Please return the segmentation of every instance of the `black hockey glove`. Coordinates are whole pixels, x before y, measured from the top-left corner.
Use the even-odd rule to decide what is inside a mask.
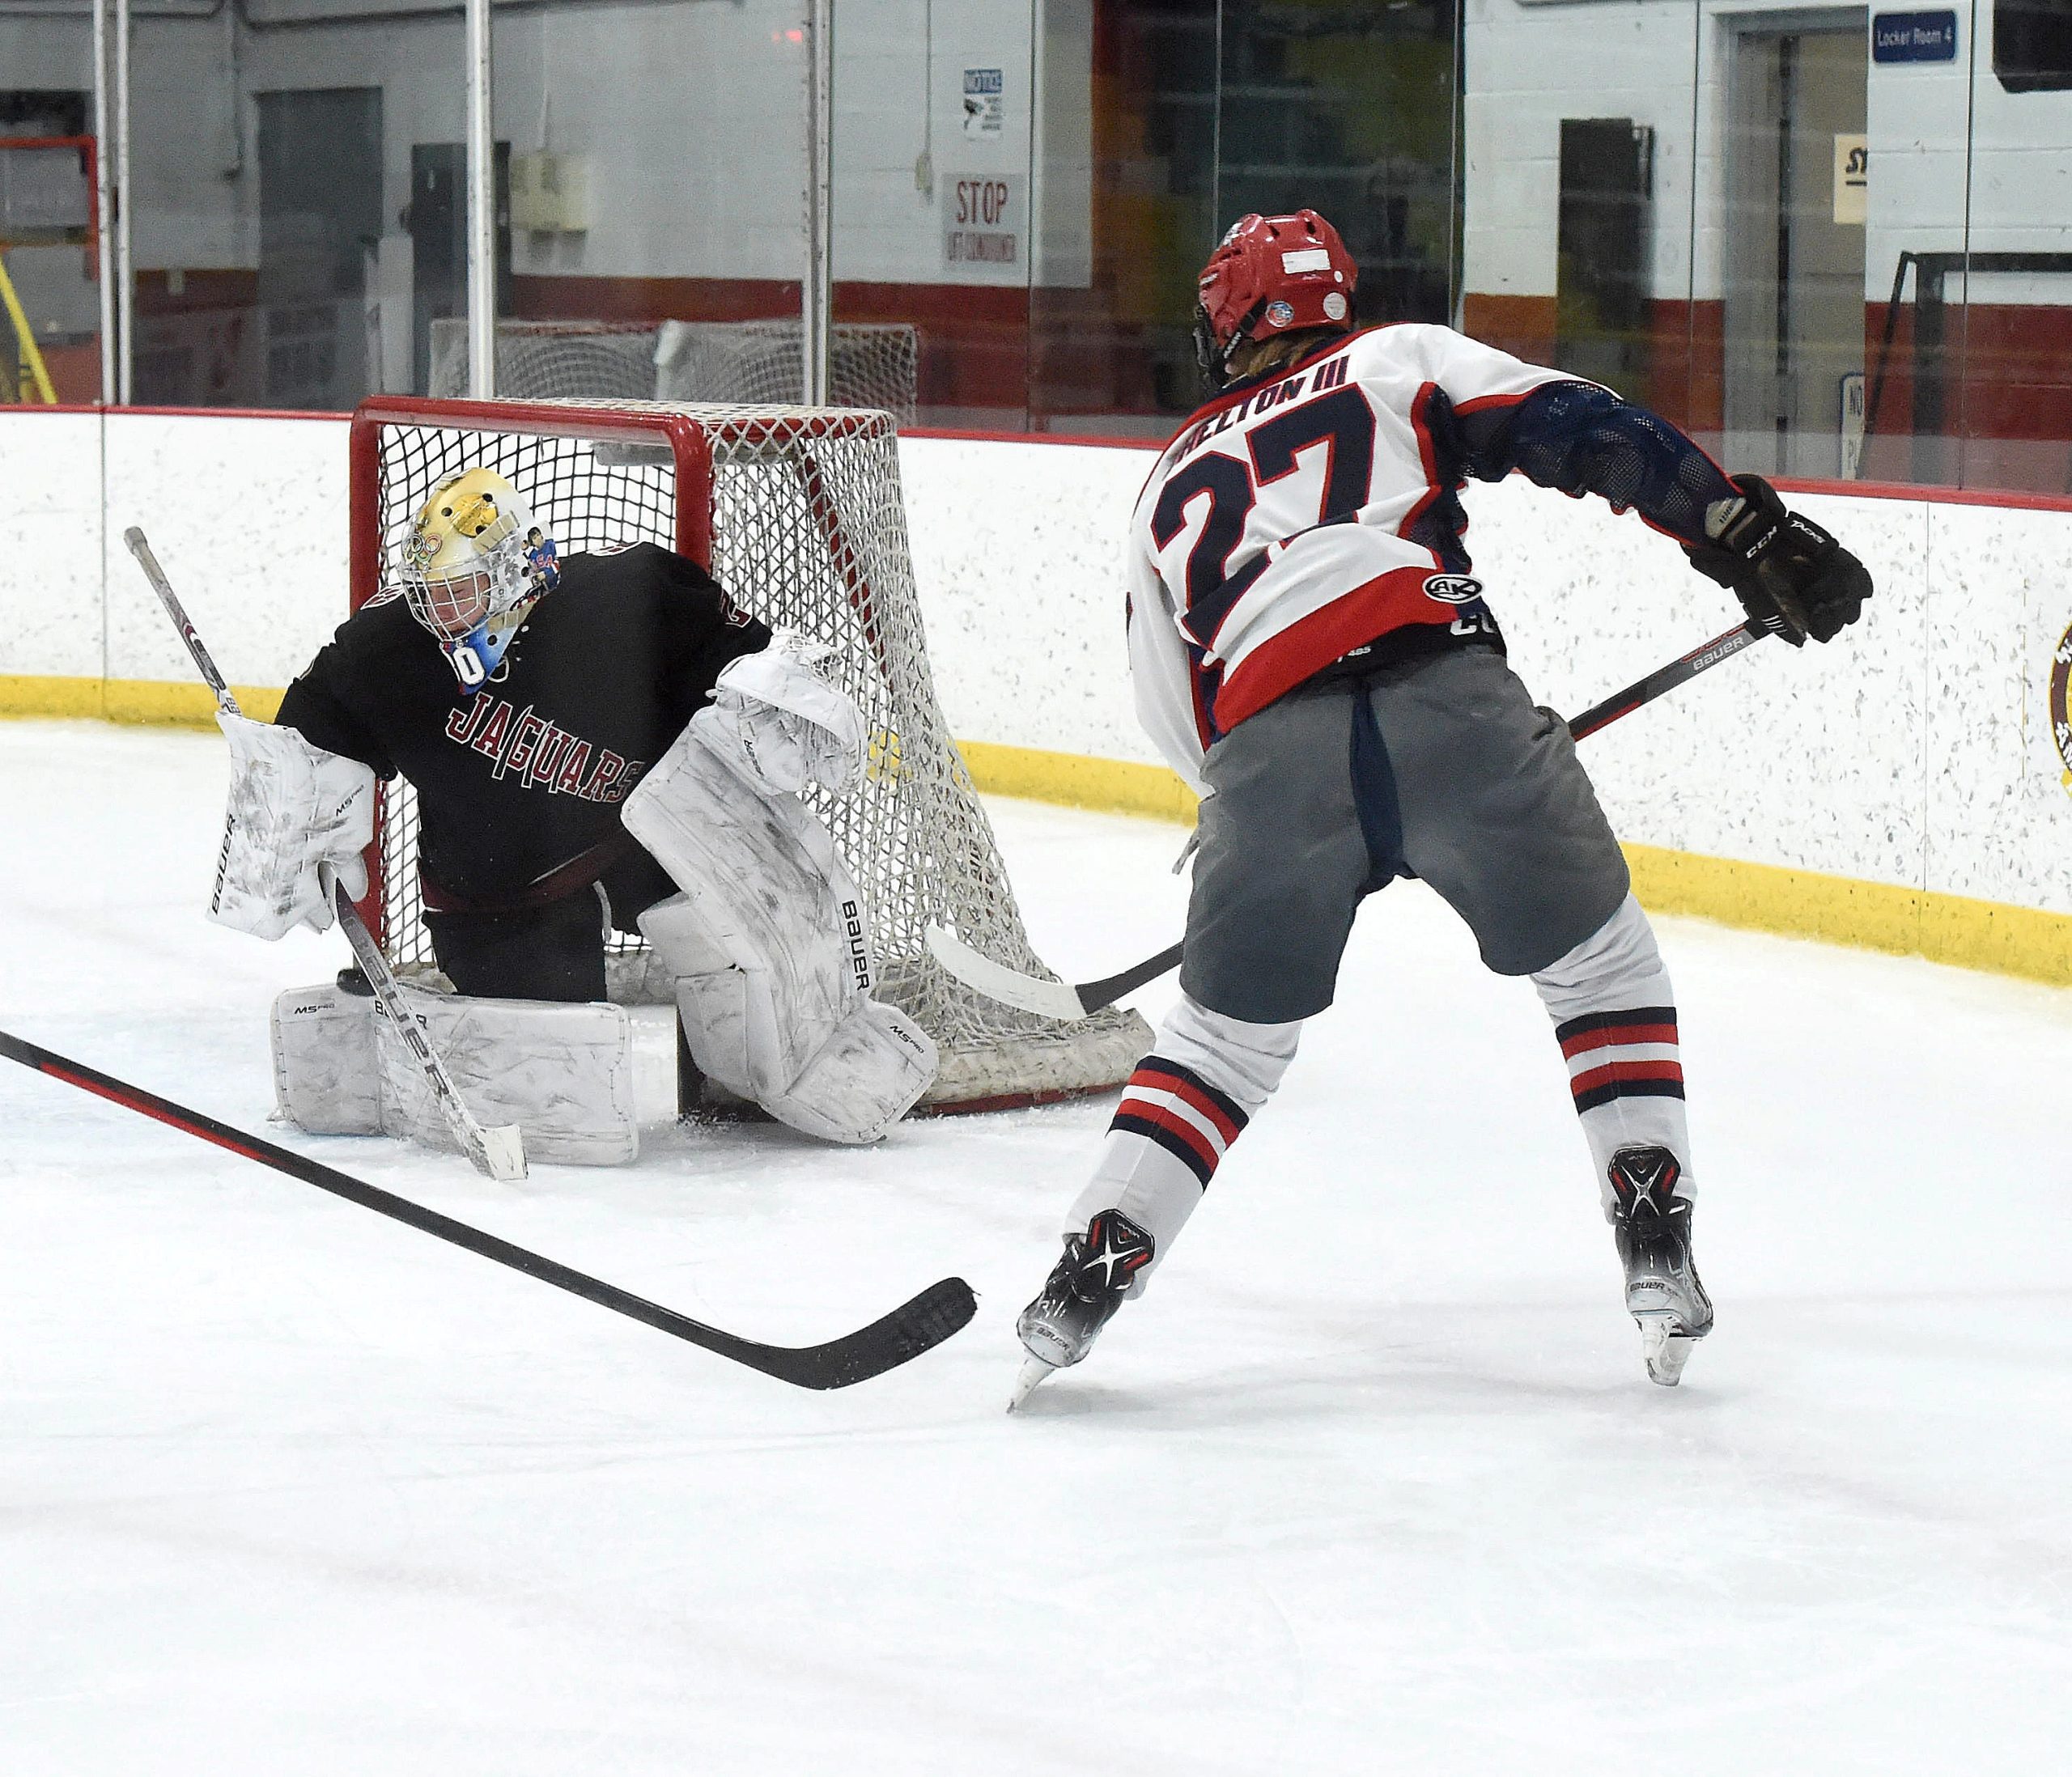
[[[1706,509],[1707,542],[1688,549],[1695,569],[1735,592],[1751,619],[1798,647],[1809,637],[1825,643],[1858,618],[1873,587],[1863,564],[1819,524],[1786,508],[1775,490],[1760,476],[1745,474],[1731,478],[1743,496],[1739,501],[1717,501]]]

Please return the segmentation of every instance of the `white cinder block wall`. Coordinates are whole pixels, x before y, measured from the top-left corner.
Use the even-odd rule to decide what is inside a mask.
[[[1867,620],[1836,645],[1796,651],[1768,642],[1590,740],[1586,757],[1622,837],[1643,843],[2072,914],[2072,812],[2047,708],[2052,650],[2072,619],[2072,510],[1814,494],[1802,502],[1869,563],[1879,587]],[[0,677],[187,681],[188,663],[120,541],[127,524],[144,524],[227,676],[242,685],[285,685],[344,614],[347,430],[342,420],[29,414],[0,414],[0,474],[9,536],[0,553]],[[1119,550],[1151,453],[1140,449],[917,436],[901,445],[910,528],[935,675],[953,732],[970,740],[1153,762],[1132,713],[1125,670]],[[1470,545],[1525,679],[1542,701],[1570,714],[1731,625],[1739,608],[1641,522],[1512,479],[1469,490]]]

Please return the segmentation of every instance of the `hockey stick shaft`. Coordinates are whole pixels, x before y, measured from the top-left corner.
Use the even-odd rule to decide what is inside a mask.
[[[490,1177],[507,1181],[527,1176],[521,1136],[516,1125],[486,1129],[469,1109],[441,1061],[402,1000],[401,986],[346,893],[327,864],[319,867],[320,883],[382,1009],[416,1060],[453,1135],[472,1164]],[[240,706],[161,567],[140,527],[131,526],[125,531],[125,540],[185,643],[198,671],[226,715],[241,716]]]
[[[339,925],[384,1013],[422,1072],[448,1126],[472,1163],[486,1176],[505,1182],[527,1177],[527,1165],[518,1125],[486,1127],[473,1116],[423,1030],[402,998],[401,986],[330,864],[319,866],[319,879],[333,908]]]
[[[1569,720],[1568,724],[1572,740],[1582,740],[1743,651],[1771,633],[1751,620],[1710,640],[1683,656],[1657,669]]]
[[[898,1366],[948,1338],[970,1319],[976,1300],[962,1279],[945,1279],[870,1326],[823,1345],[796,1347],[766,1346],[710,1326],[551,1259],[384,1190],[329,1166],[1,1031],[0,1055],[375,1212],[780,1380],[815,1389],[844,1387]]]
[[[1066,1019],[1091,1015],[1178,966],[1183,959],[1183,941],[1110,977],[1068,987],[1019,974],[983,958],[947,932],[931,930],[928,939],[931,950],[950,972],[980,991],[1043,1016]],[[1572,740],[1581,740],[1738,654],[1771,633],[1751,620],[1710,640],[1586,710],[1567,723]],[[1075,999],[1079,1009],[1076,1014],[1069,1007]]]
[[[195,664],[223,713],[235,715],[241,713],[235,697],[205,646],[152,551],[143,531],[133,525],[125,530],[123,538],[183,638]]]

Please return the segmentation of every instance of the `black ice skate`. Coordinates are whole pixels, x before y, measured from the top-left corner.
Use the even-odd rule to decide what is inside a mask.
[[[1712,1329],[1714,1312],[1692,1260],[1689,1201],[1672,1196],[1682,1168],[1672,1152],[1662,1147],[1620,1147],[1611,1159],[1607,1174],[1616,1198],[1611,1215],[1616,1245],[1626,1273],[1626,1304],[1641,1330],[1648,1375],[1658,1385],[1677,1385],[1693,1345]]]
[[[1120,1211],[1110,1208],[1095,1215],[1083,1234],[1068,1236],[1064,1253],[1047,1279],[1040,1295],[1021,1312],[1016,1330],[1027,1352],[1008,1410],[1013,1412],[1054,1370],[1080,1363],[1125,1298],[1136,1275],[1154,1255],[1153,1239]]]

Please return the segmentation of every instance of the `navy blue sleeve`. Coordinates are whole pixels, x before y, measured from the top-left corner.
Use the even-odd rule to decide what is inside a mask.
[[[1496,481],[1516,470],[1538,485],[1577,495],[1595,493],[1619,511],[1636,510],[1651,524],[1688,545],[1704,543],[1705,507],[1717,500],[1739,498],[1739,493],[1717,464],[1678,429],[1653,413],[1592,384],[1562,380],[1543,384],[1515,402],[1483,406],[1456,415],[1467,470],[1480,479]]]

